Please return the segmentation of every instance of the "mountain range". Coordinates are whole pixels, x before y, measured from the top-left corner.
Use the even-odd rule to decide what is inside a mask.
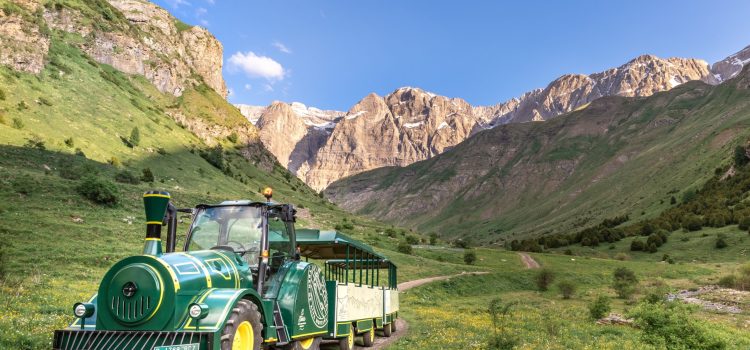
[[[750,46],[741,51],[711,65],[702,60],[679,58],[664,59],[651,55],[642,55],[619,67],[588,75],[572,74],[560,76],[543,89],[530,91],[508,101],[490,106],[473,106],[461,98],[450,98],[411,87],[400,88],[383,97],[373,93],[365,97],[346,112],[330,111],[325,112],[296,103],[275,102],[269,107],[238,105],[243,114],[259,127],[263,144],[293,173],[319,192],[338,179],[381,167],[404,166],[433,157],[453,147],[480,131],[505,124],[548,120],[586,105],[597,99],[608,96],[645,97],[696,80],[715,85],[735,76],[750,59]]]

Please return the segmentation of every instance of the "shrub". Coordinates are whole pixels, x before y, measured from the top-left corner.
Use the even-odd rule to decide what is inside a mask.
[[[642,251],[645,249],[645,245],[643,241],[639,240],[636,239],[631,242],[630,250],[633,251]]]
[[[676,204],[676,198],[673,196],[671,196],[670,201],[670,205],[672,205]]]
[[[231,134],[227,136],[228,141],[229,141],[233,143],[237,143],[238,139],[238,136],[236,132],[232,132]]]
[[[396,230],[395,230],[392,228],[387,228],[385,231],[385,233],[388,237],[395,238],[397,234]]]
[[[692,309],[688,306],[681,303],[669,302],[670,303],[660,302],[653,303],[643,302],[631,311],[628,316],[633,318],[636,324],[642,331],[641,337],[644,342],[654,345],[660,348],[675,349],[718,350],[726,349],[727,345],[702,325],[703,321],[692,316]]]
[[[658,248],[656,244],[652,243],[650,245],[649,243],[646,249],[649,253],[656,253],[658,250]]]
[[[156,152],[161,155],[166,155],[167,153],[165,149],[161,147],[157,147],[159,148],[156,148]]]
[[[747,230],[750,229],[750,216],[746,216],[741,218],[738,220],[738,225],[739,229],[743,230]]]
[[[477,258],[475,251],[471,249],[468,249],[464,251],[464,255],[463,259],[466,264],[468,265],[472,265],[476,262]]]
[[[221,145],[217,146],[206,151],[201,151],[200,154],[208,163],[221,170],[224,171],[226,166],[224,158],[223,149]]]
[[[115,181],[122,183],[131,184],[136,184],[136,185],[140,183],[140,180],[138,176],[130,171],[126,169],[124,169],[120,171],[115,175]]]
[[[691,215],[684,220],[682,224],[683,228],[684,228],[689,231],[697,231],[702,229],[702,223],[703,225],[701,218],[695,215]]]
[[[716,239],[715,246],[718,249],[722,249],[727,247],[727,244],[724,238],[723,237],[719,237]]]
[[[606,296],[600,295],[593,301],[588,305],[589,313],[591,320],[598,320],[608,315],[611,310],[611,303],[610,299]]]
[[[725,288],[735,288],[737,284],[737,277],[733,274],[729,275],[726,275],[720,278],[718,282],[718,285]]]
[[[113,156],[108,160],[108,164],[118,168],[122,166],[122,164],[120,160],[117,157]]]
[[[411,255],[413,252],[412,246],[408,243],[405,241],[401,241],[397,247],[398,252],[405,254]]]
[[[25,126],[24,122],[20,119],[20,118],[16,117],[12,119],[12,127],[19,130],[24,128]]]
[[[630,298],[634,294],[636,287],[638,283],[638,279],[633,271],[625,267],[620,267],[615,269],[613,273],[613,283],[612,287],[616,292],[619,298],[626,299]]]
[[[749,159],[748,160],[747,152],[744,147],[740,146],[737,146],[734,151],[734,163],[739,167],[743,166],[747,164]]]
[[[155,180],[154,176],[150,168],[146,168],[142,169],[142,174],[140,180],[144,182],[151,183],[153,183]]]
[[[541,268],[537,273],[535,277],[535,281],[536,285],[540,291],[547,291],[550,286],[554,280],[554,272],[546,268]]]
[[[89,175],[83,179],[76,189],[82,196],[98,204],[109,206],[115,206],[118,202],[118,198],[119,194],[116,185],[108,180],[102,179],[92,175]]]
[[[515,302],[503,303],[501,299],[497,298],[493,298],[489,303],[487,311],[489,313],[492,325],[493,331],[492,337],[490,338],[489,345],[489,349],[512,349],[517,345],[518,341],[513,334],[506,332],[506,324]]]
[[[412,245],[420,244],[419,243],[419,238],[415,236],[411,235],[405,237],[406,242]]]
[[[456,239],[453,243],[454,247],[464,249],[466,249],[470,247],[470,241],[468,238],[464,239],[458,238],[460,239]]]
[[[64,144],[68,147],[70,148],[74,147],[74,141],[73,137],[69,137],[64,140]]]
[[[0,89],[0,100],[4,101],[5,99],[6,101],[6,95],[4,90],[2,89]]]
[[[437,234],[433,232],[434,233],[430,233],[429,238],[429,244],[434,246],[435,245],[437,244],[437,240],[438,238]]]
[[[564,252],[565,255],[573,255],[573,253],[571,249],[566,249]]]
[[[26,142],[25,147],[38,149],[40,150],[44,150],[46,149],[44,140],[37,136],[35,136],[30,139],[27,139],[27,144]]]
[[[140,142],[140,133],[138,127],[134,127],[131,132],[129,140],[130,144],[132,144],[132,146],[138,146]]]
[[[563,280],[558,283],[557,286],[558,289],[562,295],[563,299],[570,299],[575,293],[576,289],[576,285],[574,282],[567,280]]]

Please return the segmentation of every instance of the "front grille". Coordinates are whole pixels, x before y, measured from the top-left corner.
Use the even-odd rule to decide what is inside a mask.
[[[210,350],[212,345],[213,333],[207,332],[172,332],[150,331],[134,331],[58,330],[54,332],[53,350],[151,350],[155,347],[194,344],[198,344],[198,350]]]
[[[134,322],[142,320],[146,316],[151,315],[153,307],[150,296],[141,296],[138,298],[120,298],[120,296],[113,296],[111,299],[111,307],[110,309],[116,317],[125,322]]]

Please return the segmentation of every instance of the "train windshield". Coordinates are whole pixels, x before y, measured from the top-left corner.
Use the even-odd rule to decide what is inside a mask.
[[[196,216],[190,230],[188,251],[215,249],[231,250],[241,255],[244,261],[253,266],[257,266],[259,257],[263,223],[261,209],[257,207],[243,206],[223,206],[221,207],[212,207],[201,209]]]

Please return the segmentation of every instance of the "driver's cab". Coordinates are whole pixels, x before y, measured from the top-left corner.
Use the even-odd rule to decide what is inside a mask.
[[[258,281],[264,282],[275,275],[286,261],[298,258],[295,254],[294,208],[290,205],[245,201],[226,201],[216,205],[199,205],[193,212],[193,222],[190,228],[185,246],[185,252],[204,250],[220,250],[236,254],[252,273],[254,287],[262,294],[265,289],[262,283],[258,286]]]

